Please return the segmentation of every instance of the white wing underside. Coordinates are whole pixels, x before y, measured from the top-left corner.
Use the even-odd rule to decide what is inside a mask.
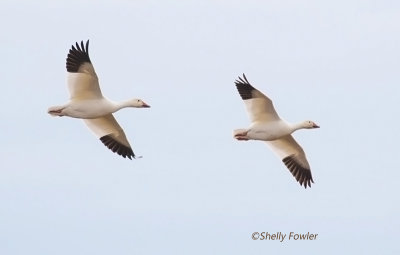
[[[100,138],[104,136],[109,135],[111,134],[114,139],[120,143],[130,148],[131,147],[128,141],[124,132],[112,114],[111,114],[95,119],[85,119],[83,120],[85,123],[94,134]]]
[[[295,154],[296,162],[305,168],[310,169],[310,167],[305,154],[302,148],[295,140],[290,134],[279,139],[271,141],[266,141],[266,142],[272,150],[272,151],[276,153],[279,158],[282,159]]]
[[[103,98],[99,85],[98,79],[92,64],[86,62],[80,66],[78,72],[74,73],[68,73],[67,79],[68,87],[70,94],[70,100],[83,100],[98,99]]]
[[[245,100],[244,101],[248,114],[250,118],[251,122],[263,122],[276,121],[280,120],[280,119],[274,108],[272,101],[262,93],[257,90],[253,90],[252,93],[253,98]]]

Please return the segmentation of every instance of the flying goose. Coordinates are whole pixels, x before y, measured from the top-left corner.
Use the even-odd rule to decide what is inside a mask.
[[[306,188],[311,186],[311,182],[314,183],[311,172],[310,167],[305,154],[302,148],[295,140],[291,134],[298,129],[308,129],[319,128],[319,126],[312,121],[305,121],[294,124],[289,123],[281,119],[276,112],[270,99],[258,90],[253,87],[248,81],[243,73],[243,78],[239,77],[235,82],[238,91],[246,106],[250,119],[252,123],[248,129],[240,129],[234,130],[234,138],[240,141],[257,140],[265,141],[284,163],[298,182]]]
[[[82,119],[92,132],[99,137],[102,143],[111,150],[125,158],[131,159],[136,157],[129,143],[123,130],[112,114],[120,109],[128,107],[143,108],[151,107],[140,99],[133,99],[121,102],[114,102],[106,98],[102,95],[96,73],[89,57],[89,39],[85,46],[82,40],[80,46],[77,42],[75,47],[72,45],[66,60],[66,67],[68,74],[67,81],[70,94],[70,100],[67,104],[60,106],[53,106],[48,109],[48,113],[53,116],[67,116]]]

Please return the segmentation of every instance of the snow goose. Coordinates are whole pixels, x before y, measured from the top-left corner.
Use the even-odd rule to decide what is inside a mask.
[[[85,123],[94,134],[99,137],[102,143],[111,150],[125,158],[131,159],[136,157],[129,143],[123,130],[115,119],[112,113],[126,107],[146,108],[151,107],[140,99],[133,99],[121,102],[114,102],[106,98],[102,95],[96,73],[89,57],[89,39],[85,46],[82,40],[80,46],[77,42],[75,47],[72,45],[66,60],[66,66],[68,74],[68,87],[70,94],[70,100],[67,104],[60,106],[53,106],[48,109],[48,113],[53,116],[66,116],[83,119]]]
[[[295,124],[288,123],[280,118],[276,112],[270,99],[251,85],[243,73],[243,78],[239,77],[235,82],[238,91],[245,104],[252,123],[248,129],[240,129],[234,130],[234,138],[241,141],[254,140],[258,140],[265,141],[276,154],[281,158],[283,162],[298,182],[306,188],[311,186],[311,182],[314,183],[311,172],[310,167],[305,154],[302,148],[290,134],[299,129],[308,129],[319,128],[319,126],[312,121],[306,121]]]

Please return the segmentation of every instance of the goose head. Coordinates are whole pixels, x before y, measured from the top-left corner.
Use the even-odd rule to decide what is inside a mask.
[[[302,124],[302,127],[306,129],[310,129],[319,128],[321,127],[319,126],[315,123],[313,121],[307,120],[308,121],[304,121]]]
[[[150,105],[146,104],[143,100],[139,99],[131,99],[130,102],[129,101],[131,107],[140,108],[150,108]]]

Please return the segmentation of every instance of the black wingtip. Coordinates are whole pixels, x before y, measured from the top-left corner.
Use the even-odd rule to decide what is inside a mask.
[[[85,46],[82,40],[79,46],[78,42],[76,42],[75,45],[76,46],[72,45],[67,56],[66,63],[66,68],[68,72],[78,72],[79,68],[82,64],[86,62],[91,63],[91,61],[89,55],[89,40],[87,40],[86,44],[86,48]]]
[[[312,188],[311,187],[311,183],[314,183],[311,172],[311,170],[303,167],[298,164],[295,160],[295,158],[293,154],[282,159],[283,162],[295,178],[298,183],[306,189],[308,187]]]
[[[243,78],[239,76],[238,78],[239,79],[235,81],[235,84],[240,95],[243,100],[245,100],[253,98],[252,91],[256,89],[251,85],[247,79],[247,78],[243,72]]]
[[[106,135],[100,138],[101,142],[108,148],[119,155],[125,158],[129,158],[131,161],[133,157],[135,160],[135,155],[132,149],[131,148],[120,143],[113,138],[111,134],[110,135]]]

